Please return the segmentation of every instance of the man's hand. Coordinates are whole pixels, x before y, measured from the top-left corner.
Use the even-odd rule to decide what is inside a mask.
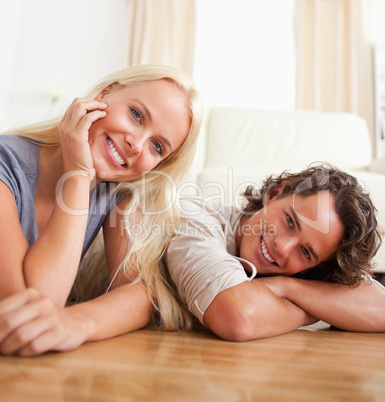
[[[274,276],[270,277],[258,277],[252,280],[263,284],[264,285],[270,289],[277,297],[286,298],[287,298],[286,287],[284,287],[288,284],[288,280],[292,279],[290,277],[280,276]]]
[[[293,279],[293,278],[286,276],[274,276],[270,277],[259,277],[252,280],[258,282],[264,285],[270,289],[277,297],[284,298],[292,302],[289,296],[289,286]],[[306,318],[302,326],[310,325],[315,323],[320,320],[307,312]],[[298,306],[305,310],[303,306]]]

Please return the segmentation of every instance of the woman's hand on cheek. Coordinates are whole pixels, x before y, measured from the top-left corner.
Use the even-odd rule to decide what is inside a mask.
[[[42,295],[34,289],[27,289],[8,298],[0,301],[0,353],[4,355],[10,355],[14,354],[25,357],[38,355],[48,351],[60,351],[71,350],[82,344],[86,338],[84,320],[78,319],[70,315],[66,309],[56,305],[50,300]]]
[[[104,103],[96,100],[76,98],[68,108],[58,126],[58,131],[62,152],[64,171],[66,173],[73,171],[84,171],[88,176],[93,168],[93,163],[89,143],[89,129],[94,122],[106,116],[104,109],[108,106]]]

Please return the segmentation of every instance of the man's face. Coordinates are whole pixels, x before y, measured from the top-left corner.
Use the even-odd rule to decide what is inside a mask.
[[[258,275],[292,275],[309,269],[330,258],[337,250],[344,232],[344,228],[335,210],[334,198],[329,191],[323,191],[309,196],[289,195],[282,198],[277,197],[283,191],[279,189],[277,194],[267,200],[264,207],[248,219],[244,219],[241,223],[241,238],[239,250],[240,257],[252,262],[257,268]]]

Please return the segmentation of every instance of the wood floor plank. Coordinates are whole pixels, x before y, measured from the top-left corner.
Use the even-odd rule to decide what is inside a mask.
[[[34,358],[0,357],[0,402],[27,401],[66,401],[71,402],[96,401],[219,401],[385,401],[385,334],[352,333],[319,327],[299,330],[291,333],[271,338],[243,343],[235,343],[224,341],[205,331],[198,331],[188,334],[159,332],[153,329],[145,329],[110,340],[83,345],[75,351],[64,353],[50,353]]]

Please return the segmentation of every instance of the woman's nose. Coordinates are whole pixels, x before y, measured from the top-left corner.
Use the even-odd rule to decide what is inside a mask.
[[[129,146],[131,151],[135,154],[139,156],[141,155],[143,148],[143,143],[142,139],[132,136],[128,137],[128,135],[125,140]]]
[[[133,153],[137,154],[138,156],[141,155],[142,151],[142,147],[141,144],[140,144],[133,142],[129,145],[131,145],[131,149]]]

